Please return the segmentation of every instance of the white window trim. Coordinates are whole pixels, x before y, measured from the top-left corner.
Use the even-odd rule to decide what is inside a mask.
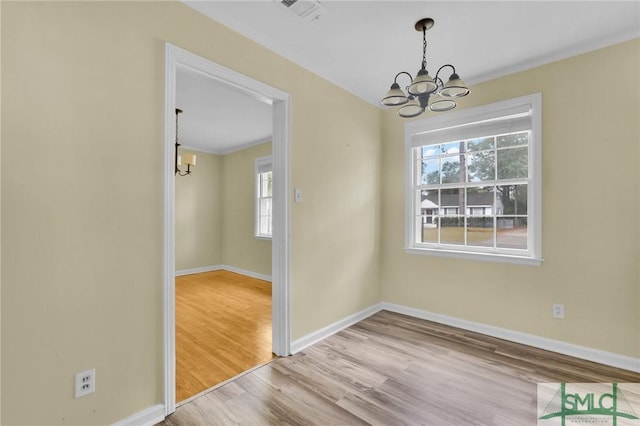
[[[254,202],[255,206],[254,211],[254,236],[256,239],[267,240],[272,240],[272,235],[269,235],[260,233],[260,202],[259,204],[260,196],[260,173],[267,171],[273,171],[272,162],[272,156],[259,157],[255,159],[254,174],[255,189],[254,198]]]
[[[542,199],[541,195],[542,181],[542,129],[541,116],[542,96],[540,92],[534,94],[477,107],[406,123],[404,127],[405,173],[405,253],[415,254],[520,264],[539,266],[542,261]],[[429,131],[442,130],[511,115],[515,113],[531,110],[531,139],[529,143],[528,216],[528,243],[530,247],[526,255],[506,253],[493,253],[489,251],[473,251],[466,247],[459,249],[454,247],[434,248],[416,247],[414,243],[414,208],[415,196],[413,186],[413,173],[412,136]]]

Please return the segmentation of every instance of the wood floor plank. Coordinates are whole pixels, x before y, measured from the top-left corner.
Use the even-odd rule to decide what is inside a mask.
[[[245,371],[272,359],[271,344],[271,283],[231,272],[221,270],[197,274],[176,277],[176,322],[176,398],[178,402],[184,400]]]
[[[602,365],[403,315],[382,311],[290,357],[277,359],[180,407],[162,423],[167,426],[231,424],[272,424],[341,425],[362,424],[385,425],[501,425],[516,426],[535,425],[537,420],[537,382],[597,382],[640,383],[640,374]]]

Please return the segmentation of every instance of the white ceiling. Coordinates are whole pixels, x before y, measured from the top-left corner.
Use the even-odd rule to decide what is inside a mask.
[[[413,74],[419,69],[422,57],[422,35],[414,30],[415,21],[425,17],[432,17],[436,24],[427,34],[427,68],[433,76],[441,64],[453,64],[461,77],[469,85],[634,38],[640,37],[640,1],[634,1],[329,1],[321,2],[328,11],[317,20],[308,22],[295,15],[277,0],[237,1],[184,1],[191,7],[321,76],[370,103],[377,105],[399,71],[407,71]],[[235,132],[236,138],[250,140],[261,135],[239,135],[239,129],[248,130],[251,126],[240,126],[231,118],[222,122],[236,126],[222,135],[228,141]],[[616,64],[602,64],[601,69],[584,70],[593,74],[595,79],[603,79]],[[213,93],[213,100],[232,94],[215,91],[224,89],[218,87]],[[210,129],[208,142],[216,134]],[[399,80],[400,86],[407,85],[408,81]]]
[[[224,154],[270,140],[272,132],[272,105],[260,101],[255,98],[208,77],[186,68],[180,67],[177,69],[176,88],[176,107],[184,111],[179,117],[179,141],[186,148],[218,154]]]

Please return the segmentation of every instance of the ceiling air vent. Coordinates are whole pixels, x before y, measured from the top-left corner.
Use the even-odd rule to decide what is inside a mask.
[[[319,2],[315,0],[282,0],[282,4],[284,5],[291,11],[301,18],[306,21],[310,21],[317,20],[322,14],[326,13],[326,8]]]

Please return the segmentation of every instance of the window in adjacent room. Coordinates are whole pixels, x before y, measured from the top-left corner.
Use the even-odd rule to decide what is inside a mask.
[[[259,238],[272,238],[272,210],[273,184],[272,161],[271,156],[258,158],[255,161],[256,200],[255,217],[255,236]]]
[[[486,259],[539,265],[541,258],[541,94],[536,94],[405,124],[406,194],[405,237],[407,252],[414,253]]]

